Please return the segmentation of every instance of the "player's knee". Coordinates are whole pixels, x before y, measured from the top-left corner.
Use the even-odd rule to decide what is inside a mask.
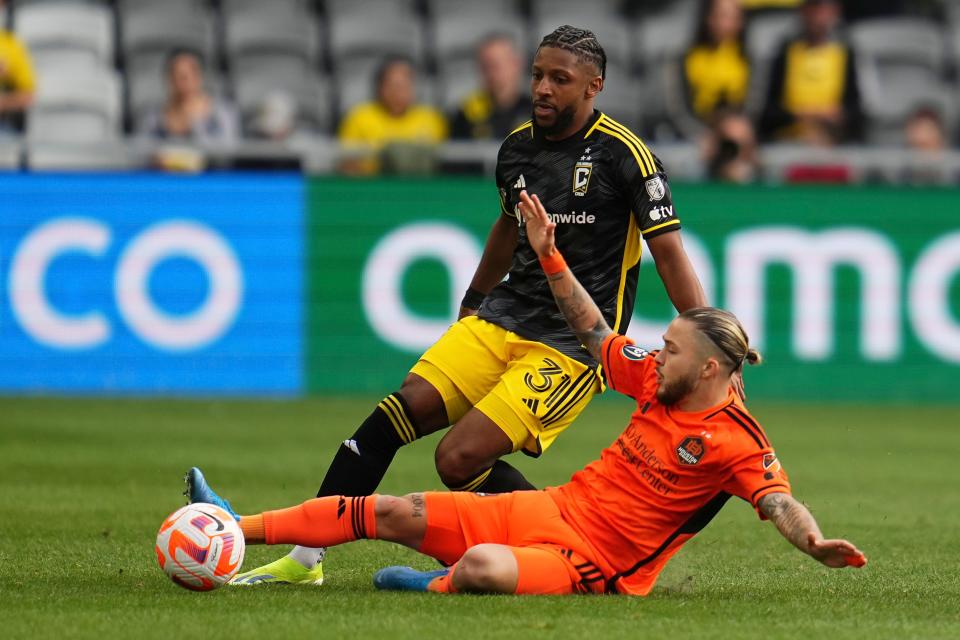
[[[399,392],[410,411],[410,416],[425,433],[431,433],[440,428],[448,426],[445,406],[439,392],[426,379],[414,374],[408,374],[401,385]]]
[[[409,511],[409,502],[406,498],[384,495],[379,495],[376,499],[375,507],[374,511],[378,528],[389,528],[396,524],[403,516],[403,514]]]
[[[462,591],[492,593],[512,593],[516,586],[516,566],[510,563],[495,545],[486,545],[482,544],[469,548],[458,562],[454,575],[454,585],[457,589]]]
[[[479,456],[468,447],[458,443],[448,444],[442,441],[435,452],[435,461],[436,469],[441,480],[448,488],[455,489],[468,483],[472,480],[488,466],[487,461]]]

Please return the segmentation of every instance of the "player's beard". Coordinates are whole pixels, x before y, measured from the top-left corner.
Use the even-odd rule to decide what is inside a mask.
[[[555,110],[556,116],[553,124],[548,126],[537,125],[541,132],[546,136],[556,135],[562,133],[568,129],[572,123],[576,114],[576,110],[573,106],[569,106],[562,110]],[[536,115],[534,112],[533,117],[534,122],[537,123]]]
[[[657,400],[662,404],[666,406],[670,406],[675,404],[687,396],[696,388],[697,382],[697,376],[692,373],[679,376],[669,382],[664,379],[659,386],[656,393]]]

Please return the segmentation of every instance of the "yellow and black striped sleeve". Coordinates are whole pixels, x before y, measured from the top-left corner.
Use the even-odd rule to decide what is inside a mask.
[[[510,185],[510,176],[505,175],[503,167],[503,160],[505,152],[509,153],[509,149],[524,136],[530,137],[532,129],[532,121],[527,121],[512,131],[505,139],[500,148],[498,155],[498,160],[495,172],[495,178],[500,204],[501,214],[517,219],[516,207],[518,203],[513,201],[518,193],[526,185]],[[524,180],[522,173],[518,179],[515,175],[513,180]]]
[[[615,144],[620,179],[635,216],[643,238],[648,239],[680,228],[680,221],[675,210],[668,180],[660,161],[638,136],[632,133],[629,129],[604,115],[598,123],[597,130],[615,139],[620,144]]]

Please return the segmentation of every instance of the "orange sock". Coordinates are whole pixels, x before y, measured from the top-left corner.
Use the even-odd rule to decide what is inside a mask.
[[[266,512],[258,516],[241,516],[240,525],[246,537],[248,528],[253,538],[247,542],[263,542],[267,544],[294,544],[310,547],[328,547],[359,539],[376,539],[375,505],[377,496],[352,497],[330,496],[308,500],[300,505],[285,509]],[[258,518],[262,522],[261,537],[257,539]]]
[[[242,516],[238,524],[244,536],[246,544],[263,544],[265,540],[264,519],[262,514],[256,515]]]
[[[446,593],[450,594],[454,593],[458,593],[458,591],[453,584],[453,575],[457,565],[454,564],[446,575],[435,578],[428,584],[428,591],[436,593]]]

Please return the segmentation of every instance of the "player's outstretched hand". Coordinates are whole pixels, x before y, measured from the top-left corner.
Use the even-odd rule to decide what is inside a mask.
[[[536,194],[530,196],[525,190],[520,192],[520,209],[525,221],[527,232],[527,238],[538,257],[544,257],[553,254],[556,250],[554,235],[556,224],[550,220],[544,207]]]
[[[816,534],[810,533],[808,537],[808,547],[810,555],[828,567],[841,568],[849,566],[857,568],[863,567],[867,562],[865,555],[850,542],[842,539],[836,539],[826,540],[817,538]]]

